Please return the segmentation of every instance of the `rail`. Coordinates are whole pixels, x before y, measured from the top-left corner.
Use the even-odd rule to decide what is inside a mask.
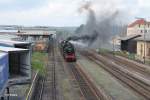
[[[108,62],[108,60],[102,56],[97,57],[97,56],[92,53],[90,53],[88,57],[89,59],[93,61],[97,64],[99,65],[104,69],[114,76],[120,81],[130,88],[137,93],[143,97],[147,100],[149,100],[150,98],[150,89],[148,85],[143,82],[139,80],[135,77],[131,75],[124,70],[119,67],[120,66],[114,63]]]
[[[37,71],[34,77],[31,85],[29,89],[29,91],[27,95],[25,100],[32,100],[32,96],[34,92],[34,90],[35,84],[38,79],[39,75],[38,77],[39,73],[39,71]]]

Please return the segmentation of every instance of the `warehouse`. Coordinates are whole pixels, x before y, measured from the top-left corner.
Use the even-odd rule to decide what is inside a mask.
[[[28,83],[31,81],[31,59],[30,50],[28,49],[17,48],[9,47],[0,46],[0,51],[6,53],[8,53],[8,56],[9,60],[8,58],[9,70],[9,85],[21,84]]]

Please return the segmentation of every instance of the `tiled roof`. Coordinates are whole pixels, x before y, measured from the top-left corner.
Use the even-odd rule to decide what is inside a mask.
[[[150,24],[150,22],[145,21],[147,20],[141,19],[139,19],[137,20],[127,26],[129,27],[133,27],[138,24],[143,25],[145,22]]]

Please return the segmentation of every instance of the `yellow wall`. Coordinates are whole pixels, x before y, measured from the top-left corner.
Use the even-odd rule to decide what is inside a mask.
[[[137,55],[142,58],[144,57],[144,42],[142,41],[138,41],[137,44]],[[145,45],[145,55],[148,59],[150,56],[150,42],[146,42]]]

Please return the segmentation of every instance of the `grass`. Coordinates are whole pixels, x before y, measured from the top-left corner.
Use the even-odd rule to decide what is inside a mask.
[[[110,50],[103,48],[97,49],[97,52],[100,53],[105,53],[112,52]]]
[[[39,70],[40,74],[43,75],[45,74],[45,68],[47,61],[47,53],[35,52],[33,52],[32,59],[31,65],[32,63],[32,69],[35,70]]]
[[[107,49],[105,49],[101,48],[96,51],[99,53],[104,54],[109,53],[117,55],[128,58],[128,59],[135,60],[136,58],[135,57],[136,55],[132,53],[129,53],[125,51],[114,51],[114,52]]]

